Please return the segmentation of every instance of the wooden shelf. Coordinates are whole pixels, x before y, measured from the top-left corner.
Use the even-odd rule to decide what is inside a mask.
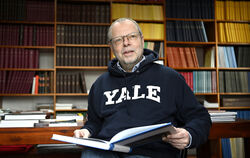
[[[21,96],[32,97],[38,96],[41,97],[46,96],[44,97],[49,96],[53,96],[56,94],[52,93],[47,93],[49,94],[0,94],[0,96],[11,97],[16,97],[20,96],[21,98]]]
[[[109,45],[105,44],[56,44],[56,46],[63,47],[109,47]]]
[[[0,71],[54,71],[54,69],[53,68],[49,69],[41,69],[27,68],[0,68]]]
[[[74,69],[89,70],[107,70],[107,66],[57,66],[54,68],[59,69]]]
[[[215,22],[215,19],[192,19],[178,18],[165,18],[166,21],[197,21],[210,22]]]
[[[0,45],[0,48],[22,48],[37,49],[53,49],[56,47],[52,46],[25,46],[11,45]]]
[[[88,93],[57,93],[54,95],[59,96],[88,96]]]
[[[111,24],[109,23],[93,23],[79,22],[56,22],[57,25],[83,25],[98,26],[108,26]]]
[[[1,25],[2,24],[6,23],[4,24],[29,24],[34,25],[32,24],[46,25],[53,25],[56,23],[52,22],[48,22],[34,21],[12,21],[0,20]]]

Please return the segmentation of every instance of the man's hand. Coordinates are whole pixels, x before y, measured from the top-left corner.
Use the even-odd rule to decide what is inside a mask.
[[[74,137],[79,138],[89,138],[90,136],[90,132],[86,129],[78,129],[74,131]]]
[[[190,140],[189,132],[183,128],[175,128],[177,132],[175,134],[171,134],[165,135],[162,137],[162,139],[164,142],[168,142],[169,143],[176,148],[180,149],[184,149],[189,144]]]

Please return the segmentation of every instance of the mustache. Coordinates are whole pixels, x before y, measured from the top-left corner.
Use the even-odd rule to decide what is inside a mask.
[[[133,51],[135,52],[136,50],[132,48],[124,48],[123,50],[122,48],[122,53]]]

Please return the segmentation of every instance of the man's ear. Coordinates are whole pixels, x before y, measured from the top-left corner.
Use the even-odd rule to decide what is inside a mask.
[[[144,38],[142,34],[141,38],[143,49],[144,47]]]
[[[111,59],[116,58],[116,57],[113,50],[113,46],[110,44],[111,55]]]

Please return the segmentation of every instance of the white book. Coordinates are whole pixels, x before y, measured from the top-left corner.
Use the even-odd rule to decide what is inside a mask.
[[[217,103],[212,103],[205,100],[204,101],[204,107],[209,108],[215,108],[219,107],[219,104]]]
[[[77,126],[78,125],[77,122],[63,122],[61,123],[49,123],[49,127],[66,127]]]
[[[96,148],[104,150],[109,150],[123,152],[127,153],[132,151],[133,146],[138,146],[142,144],[149,143],[155,140],[161,140],[163,134],[175,133],[176,132],[174,127],[173,127],[171,123],[163,123],[161,124],[160,124],[145,126],[130,128],[122,131],[113,136],[110,141],[100,140],[102,139],[90,138],[77,138],[73,137],[54,134],[53,135],[51,139],[60,141],[65,142],[81,145],[89,147]]]
[[[66,107],[64,106],[69,107],[71,106],[72,108],[73,104],[71,103],[56,103],[56,107]]]
[[[36,77],[33,77],[32,88],[32,94],[35,94],[35,90],[36,82]]]
[[[229,112],[225,111],[227,112],[209,112],[210,116],[236,116],[237,114],[237,112]]]
[[[72,106],[56,106],[55,109],[58,110],[71,110],[72,108]]]
[[[34,127],[34,124],[39,122],[39,120],[1,120],[0,125],[0,127],[4,128],[3,127],[9,128],[12,127],[14,128],[15,127]]]
[[[29,114],[25,113],[22,113],[18,114],[6,114],[4,117],[5,120],[17,120],[17,119],[21,120],[19,119],[23,120],[28,119],[32,120],[36,119],[40,120],[38,119],[46,119],[46,114],[42,113],[31,113]]]

